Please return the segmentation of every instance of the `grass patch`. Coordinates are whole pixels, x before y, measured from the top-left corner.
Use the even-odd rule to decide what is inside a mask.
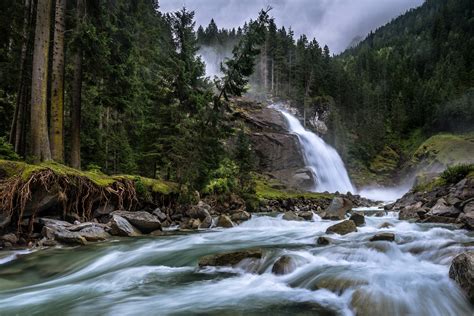
[[[440,177],[436,177],[438,178],[433,179],[430,181],[418,184],[415,187],[414,185],[413,191],[416,192],[429,192],[435,190],[435,189],[440,187],[446,185],[446,181],[442,178]]]
[[[457,165],[449,167],[441,174],[441,178],[447,183],[452,184],[454,184],[460,181],[466,177],[470,174],[474,172],[474,164],[459,164],[461,165]]]
[[[256,194],[257,198],[261,200],[265,199],[270,200],[297,199],[295,198],[316,199],[331,199],[335,196],[332,194],[306,192],[296,191],[285,189],[278,181],[265,179],[263,177],[259,177],[259,178],[255,180],[256,186]]]

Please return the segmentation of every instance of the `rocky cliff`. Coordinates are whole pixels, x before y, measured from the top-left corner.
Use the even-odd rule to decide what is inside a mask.
[[[278,180],[288,187],[299,189],[310,189],[314,184],[314,180],[311,172],[305,168],[305,162],[302,154],[297,136],[287,132],[287,123],[284,117],[278,111],[263,104],[243,99],[233,101],[234,119],[244,123],[256,154],[259,172],[267,175]]]

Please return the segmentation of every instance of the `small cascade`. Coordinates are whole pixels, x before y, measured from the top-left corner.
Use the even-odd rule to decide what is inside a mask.
[[[335,149],[329,145],[321,138],[314,133],[305,129],[296,117],[278,107],[276,109],[282,113],[288,122],[289,131],[297,135],[299,139],[306,162],[307,166],[312,172],[316,180],[314,191],[321,192],[334,192],[338,191],[342,193],[350,192],[355,193],[355,189],[351,182],[347,171],[341,158]]]

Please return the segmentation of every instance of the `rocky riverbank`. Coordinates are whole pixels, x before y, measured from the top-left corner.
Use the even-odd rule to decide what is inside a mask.
[[[455,224],[462,228],[470,230],[474,230],[474,175],[468,174],[460,180],[453,183],[447,182],[440,177],[434,179],[424,184],[419,184],[395,203],[385,207],[386,210],[399,212],[399,219],[414,221],[425,223],[438,223]]]
[[[226,201],[219,203],[209,198],[194,205],[176,205],[172,207],[127,211],[122,209],[102,208],[91,220],[85,221],[59,215],[54,216],[46,209],[44,217],[26,217],[21,220],[19,228],[14,224],[4,225],[0,237],[0,249],[28,247],[42,247],[55,246],[59,244],[68,245],[85,245],[91,242],[103,241],[115,236],[123,237],[158,236],[178,232],[209,229],[218,227],[223,228],[230,228],[250,219],[253,214],[247,210],[245,202],[237,196],[233,195]],[[283,212],[283,218],[289,220],[312,220],[315,214],[324,218],[336,220],[341,219],[355,206],[363,205],[368,206],[368,201],[355,196],[345,197],[337,196],[332,199],[326,199],[294,198],[262,201],[260,211],[277,214]]]

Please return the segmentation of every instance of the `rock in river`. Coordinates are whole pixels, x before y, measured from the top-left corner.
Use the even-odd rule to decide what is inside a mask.
[[[112,235],[119,236],[128,237],[139,236],[140,232],[131,224],[124,218],[118,215],[114,214],[110,222],[111,232]]]
[[[461,288],[465,293],[472,304],[474,304],[474,251],[470,251],[461,254],[454,258],[452,264],[450,268],[449,273],[450,278],[454,280]]]
[[[120,216],[124,218],[140,231],[145,234],[161,229],[161,223],[157,217],[147,212],[143,211],[136,212],[122,211],[116,211],[111,214]]]
[[[329,206],[321,215],[322,219],[338,220],[342,220],[345,218],[346,212],[352,209],[353,205],[353,203],[348,199],[340,197],[335,197],[331,202]]]
[[[388,241],[390,242],[395,241],[395,235],[392,233],[381,233],[373,236],[370,240],[371,241]]]
[[[365,225],[365,217],[364,215],[357,212],[354,212],[349,219],[353,221],[358,227],[361,226]]]
[[[285,255],[281,257],[274,263],[274,264],[272,268],[272,273],[276,274],[277,275],[283,275],[288,274],[294,271],[296,267],[296,264],[293,258],[289,256]]]
[[[217,224],[218,227],[229,228],[233,227],[234,225],[232,221],[229,216],[225,215],[220,215],[218,219]]]
[[[327,245],[331,244],[330,243],[330,239],[326,237],[321,237],[323,236],[319,237],[318,236],[317,243],[317,244],[322,246]]]
[[[327,233],[334,233],[342,235],[348,234],[352,232],[357,232],[357,228],[353,220],[346,220],[344,221],[329,227],[326,232]]]
[[[201,267],[208,266],[234,266],[238,264],[245,259],[261,259],[263,256],[263,251],[260,249],[250,249],[248,250],[244,250],[240,251],[223,253],[214,255],[211,255],[200,258],[198,265]]]
[[[289,212],[285,212],[283,216],[283,219],[289,221],[301,221],[304,219],[300,217],[295,213],[291,211],[287,211]]]

